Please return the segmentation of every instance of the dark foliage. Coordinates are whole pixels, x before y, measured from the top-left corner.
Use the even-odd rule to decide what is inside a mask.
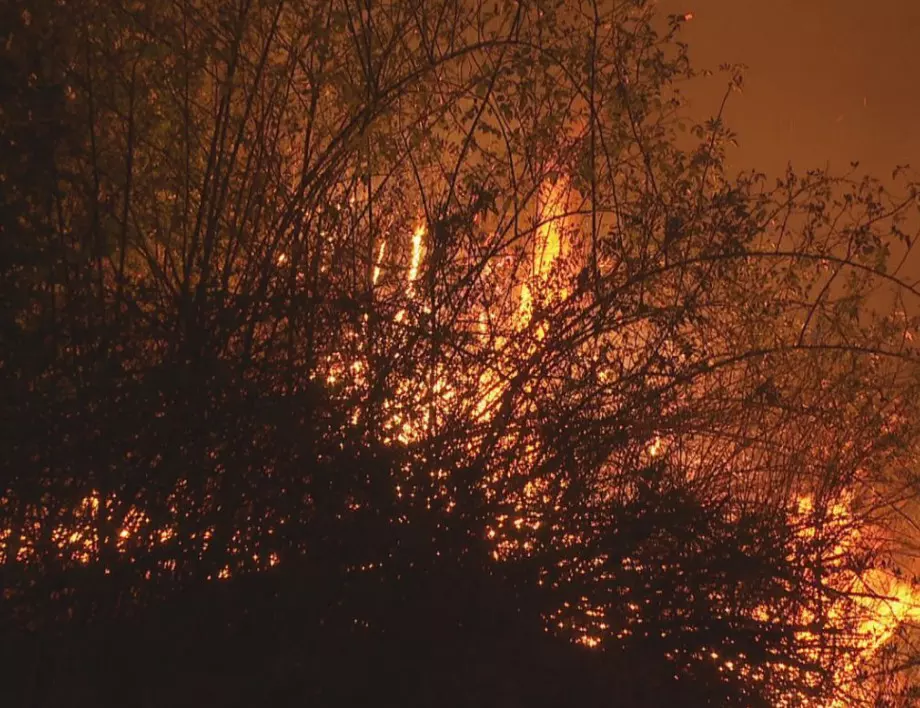
[[[5,1],[0,6],[0,25],[11,28],[0,48],[0,574],[4,677],[15,706],[446,705],[577,706],[816,705],[864,687],[853,664],[867,658],[864,622],[884,593],[858,584],[881,576],[907,589],[884,533],[911,514],[917,437],[917,358],[904,299],[920,292],[887,269],[890,252],[904,243],[916,186],[897,197],[870,179],[790,172],[771,189],[762,175],[727,176],[723,156],[733,137],[719,116],[697,126],[686,120],[679,85],[695,76],[677,37],[682,18],[656,18],[647,2],[329,2],[170,0]],[[865,305],[883,284],[895,295],[890,311]]]

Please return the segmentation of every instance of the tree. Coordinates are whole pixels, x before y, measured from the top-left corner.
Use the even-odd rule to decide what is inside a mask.
[[[444,563],[496,581],[555,634],[594,648],[618,677],[647,676],[635,704],[655,702],[647,688],[679,675],[681,695],[721,704],[820,704],[861,687],[856,665],[881,641],[866,627],[882,613],[886,633],[914,615],[909,586],[885,566],[894,551],[884,536],[912,493],[917,371],[907,299],[920,291],[885,268],[916,202],[916,186],[902,179],[902,198],[866,178],[790,172],[772,188],[762,174],[727,175],[723,159],[733,137],[719,116],[697,125],[687,118],[680,85],[695,75],[677,38],[683,17],[660,22],[647,2],[350,3],[97,0],[24,14],[4,53],[4,72],[60,97],[49,110],[55,143],[33,133],[42,92],[20,91],[4,130],[5,174],[29,191],[4,197],[4,233],[9,236],[2,376],[9,442],[3,475],[5,613],[34,626],[115,620],[211,581],[282,568],[406,587]],[[33,80],[23,67],[52,29],[57,50]],[[868,307],[880,286],[895,294],[891,309]],[[36,169],[6,168],[19,143]]]

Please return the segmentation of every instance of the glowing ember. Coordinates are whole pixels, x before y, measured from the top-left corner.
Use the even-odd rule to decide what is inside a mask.
[[[854,522],[850,499],[838,501],[824,519],[817,516],[813,496],[800,497],[796,512],[801,540],[808,541],[829,529],[840,531],[824,562],[833,572],[831,589],[839,593],[839,606],[827,609],[828,622],[850,615],[854,603],[861,614],[856,636],[849,639],[858,651],[834,676],[837,686],[853,685],[863,680],[861,670],[905,622],[920,620],[920,591],[888,570],[874,567],[860,572],[841,567],[842,559],[865,543],[864,530]],[[166,522],[156,527],[142,509],[119,504],[116,498],[103,498],[95,491],[84,497],[70,519],[56,523],[49,537],[63,560],[84,565],[100,561],[100,515],[114,520],[118,508],[121,521],[115,533],[115,548],[126,556],[158,545],[187,544],[202,556],[214,539],[213,528],[181,539],[177,524]],[[567,300],[570,291],[553,277],[568,251],[564,229],[572,190],[566,179],[542,188],[538,222],[533,235],[533,257],[515,303],[507,314],[517,334],[527,331],[541,305]],[[393,400],[384,403],[386,444],[411,446],[437,424],[441,409],[458,398],[449,369],[440,364],[431,367],[428,381],[399,380]],[[539,510],[551,508],[554,491],[546,480],[529,479],[509,501],[509,513],[497,517],[482,531],[492,545],[492,557],[499,562],[534,552],[539,531],[547,528],[546,515]],[[547,324],[535,324],[533,337],[522,344],[511,336],[491,338],[483,347],[491,364],[478,374],[478,398],[468,414],[481,421],[490,418],[522,362],[546,340]],[[573,606],[568,604],[547,622],[572,634],[575,642],[594,650],[613,634],[604,611],[583,598]],[[208,579],[225,580],[237,573],[274,567],[281,561],[276,552],[252,547],[242,527],[224,544],[234,563],[225,565]],[[413,319],[413,308],[406,302],[418,299],[417,288],[426,253],[426,226],[422,222],[413,230],[406,281],[398,286],[405,298],[394,319],[399,324]],[[327,360],[324,380],[330,387],[367,383],[368,360],[341,355]],[[638,446],[635,455],[649,465],[681,453],[667,433],[653,434]],[[727,659],[714,650],[700,655],[726,671],[751,676],[752,669],[738,658]],[[33,562],[38,534],[23,528],[15,560],[22,563]],[[644,336],[640,324],[617,333],[624,350],[622,365],[630,366],[627,344]],[[387,251],[387,240],[380,240],[373,266],[372,285],[379,283]],[[435,470],[431,474],[436,493],[446,495],[447,471]],[[0,551],[5,555],[14,532],[7,528],[0,533]],[[560,540],[566,548],[577,548],[582,538],[570,533]],[[538,459],[540,451],[536,445],[525,446],[527,462]],[[395,483],[394,494],[399,500],[415,492]],[[363,410],[357,405],[350,414],[351,424],[357,428]],[[624,626],[615,633],[619,640],[629,636],[635,627]],[[623,559],[623,569],[642,570],[636,560]],[[479,329],[485,333],[488,310],[478,313]],[[804,613],[797,620],[805,627],[818,619]],[[176,570],[176,560],[165,560],[159,566],[166,571]],[[769,620],[763,607],[750,612],[755,619]],[[797,637],[806,647],[813,636],[801,630]],[[601,567],[607,558],[587,558],[583,562]],[[638,616],[640,606],[626,602],[626,609]],[[286,264],[289,256],[280,253],[275,260],[279,266]],[[177,501],[184,497],[181,482],[174,491]],[[361,503],[349,503],[348,512],[359,512]],[[604,382],[607,371],[599,367],[598,379]],[[681,468],[692,471],[684,458]],[[443,506],[450,513],[453,501]],[[395,400],[410,402],[397,407]]]

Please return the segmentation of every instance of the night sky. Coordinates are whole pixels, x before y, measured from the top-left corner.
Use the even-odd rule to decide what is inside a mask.
[[[896,165],[910,164],[912,178],[920,180],[920,0],[659,0],[660,11],[667,14],[693,13],[693,19],[682,30],[681,39],[688,43],[695,68],[717,69],[722,62],[746,64],[744,92],[731,97],[724,118],[738,135],[739,147],[729,154],[729,171],[755,168],[773,176],[782,173],[789,161],[797,171],[828,166],[835,174],[849,170],[851,161],[860,161],[859,170],[887,180]],[[688,86],[692,115],[698,119],[713,115],[718,109],[727,79],[719,73]],[[916,246],[899,274],[913,281],[920,281],[920,249]]]
[[[790,158],[796,168],[824,167],[829,163],[832,170],[847,168],[852,160],[859,160],[862,168],[879,176],[889,174],[896,164],[907,163],[920,169],[920,0],[766,0],[661,0],[660,6],[665,13],[693,12],[694,19],[686,25],[681,36],[689,44],[696,67],[716,68],[722,62],[746,63],[744,95],[733,97],[727,113],[728,122],[738,133],[742,147],[732,157],[734,167],[755,167],[771,174],[783,170]],[[716,77],[692,91],[695,115],[715,112],[724,80]]]

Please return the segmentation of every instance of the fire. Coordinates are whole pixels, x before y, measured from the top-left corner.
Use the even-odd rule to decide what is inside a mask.
[[[834,575],[831,589],[838,597],[837,606],[830,609],[828,615],[831,621],[842,617],[848,604],[855,603],[861,615],[855,634],[849,640],[856,651],[835,673],[834,684],[845,691],[859,688],[866,680],[865,669],[904,624],[920,620],[920,588],[883,567],[872,567],[860,572],[842,569]],[[542,191],[541,222],[536,232],[533,262],[529,279],[521,288],[517,319],[518,328],[525,329],[532,321],[536,296],[565,299],[568,294],[565,289],[550,283],[555,264],[565,252],[562,227],[569,187],[561,180],[553,185],[545,184]],[[865,535],[882,532],[856,524],[850,497],[835,502],[825,523],[839,526],[843,531],[842,537],[824,560],[827,567],[839,566],[847,555],[866,545]],[[595,632],[606,628],[601,611],[587,605],[580,609],[584,620],[568,628],[576,630],[575,641],[589,648],[600,647],[604,638]],[[529,541],[509,540],[507,518],[498,518],[495,526],[487,529],[487,538],[494,543],[493,557],[500,561],[517,553],[530,551]],[[799,533],[804,540],[817,533],[813,496],[803,495],[798,500],[797,518],[803,523]],[[668,455],[668,447],[664,438],[656,433],[644,451],[651,461]],[[732,660],[722,659],[716,651],[708,657],[720,665],[720,670],[749,673],[749,669]],[[539,527],[539,520],[532,525],[522,516],[514,519],[510,526],[519,538],[522,529]],[[491,380],[482,380],[484,388],[483,403],[498,397],[498,392],[488,388]],[[841,699],[837,699],[823,708],[844,708]],[[802,631],[798,638],[806,643],[815,636]],[[542,340],[547,331],[540,324],[536,333],[537,339]],[[817,618],[802,615],[800,625],[806,625]],[[567,627],[566,622],[557,622],[559,630]],[[519,504],[516,508],[521,512],[525,507]]]
[[[854,642],[859,650],[854,659],[838,670],[834,681],[840,686],[856,685],[861,679],[861,670],[897,632],[904,623],[920,620],[920,591],[887,569],[871,568],[861,573],[844,569],[834,575],[834,590],[840,594],[840,607],[829,611],[830,620],[843,613],[843,603],[856,603],[862,616]],[[572,187],[561,178],[542,187],[527,276],[520,289],[513,321],[518,334],[530,327],[540,304],[567,299],[569,291],[554,280],[554,273],[569,252],[565,228]],[[486,538],[493,544],[493,556],[498,562],[533,549],[533,536],[545,522],[534,509],[549,502],[548,490],[539,479],[525,484],[512,516],[501,516],[483,530]],[[97,520],[101,512],[121,508],[116,498],[103,499],[95,490],[82,500],[70,521],[57,524],[50,535],[62,558],[85,565],[98,560],[101,541]],[[437,413],[437,404],[422,414],[424,396],[416,393],[417,382],[404,381],[398,392],[413,401],[406,409],[396,409],[388,403],[387,444],[409,446],[418,439]],[[117,553],[128,556],[150,545],[178,543],[178,528],[168,524],[155,528],[143,510],[131,506],[121,512],[121,525],[115,532]],[[499,364],[479,375],[479,399],[471,415],[487,419],[503,393],[522,349],[513,349],[511,340],[499,337],[490,342]],[[829,568],[865,541],[865,531],[853,522],[852,499],[842,499],[832,506],[827,523],[844,529],[837,544],[825,561]],[[409,263],[404,282],[398,285],[409,302],[419,299],[418,285],[426,253],[427,227],[422,221],[411,232]],[[240,567],[225,565],[208,578],[223,581],[238,572],[245,558],[248,567],[263,571],[282,562],[275,552],[264,553],[247,549],[245,537],[237,535],[230,540],[231,555],[240,560]],[[601,647],[607,627],[602,612],[584,600],[575,613],[580,619],[572,622],[577,631],[576,642],[590,649]],[[324,380],[332,387],[346,377],[362,382],[368,367],[366,360],[331,360]],[[814,497],[805,494],[799,498],[795,515],[801,524],[800,536],[805,541],[817,534]],[[669,438],[663,433],[653,433],[643,446],[646,461],[662,461],[671,454]],[[447,370],[437,369],[428,395],[437,402],[448,402],[456,396]],[[387,239],[380,240],[370,280],[376,287],[386,266]],[[28,564],[36,554],[27,532],[23,532],[15,560]],[[749,671],[740,661],[722,658],[716,651],[707,657],[729,673]],[[534,329],[534,338],[522,350],[532,352],[547,335],[546,325],[540,322]],[[212,541],[213,531],[207,528],[198,539],[202,554]],[[6,528],[0,535],[0,548],[4,553],[14,531]],[[404,306],[394,318],[400,324],[409,316]],[[353,426],[359,424],[361,409],[356,407],[351,417]],[[563,542],[576,547],[580,539],[570,535]],[[289,262],[285,253],[275,258],[279,267]],[[398,483],[393,491],[401,500],[406,492]],[[175,568],[175,561],[163,561],[163,568]],[[562,630],[570,625],[561,620],[553,623]],[[800,624],[807,625],[813,618],[802,615]],[[625,331],[620,334],[625,342],[633,334]],[[479,314],[483,330],[487,311]],[[837,708],[844,704],[837,702],[826,708]],[[807,641],[811,636],[803,632],[800,638]],[[508,362],[501,355],[510,351]],[[631,631],[624,627],[621,637]]]
[[[408,290],[410,294],[413,292],[415,282],[417,279],[420,266],[424,251],[424,238],[426,234],[426,226],[422,222],[414,231],[412,237],[412,251],[411,262],[408,277]]]
[[[855,523],[852,497],[845,497],[832,504],[822,520],[823,531],[833,533],[837,540],[825,559],[826,567],[841,571],[834,574],[832,589],[840,593],[840,607],[831,609],[828,614],[831,621],[840,616],[846,603],[856,604],[861,617],[853,643],[858,652],[836,671],[835,684],[845,690],[858,689],[861,682],[866,681],[864,671],[878,651],[890,640],[904,623],[920,620],[920,588],[903,580],[890,570],[880,567],[872,567],[860,572],[842,565],[848,554],[869,541],[874,544],[876,539],[866,539],[867,534],[881,534],[881,530]],[[814,496],[804,495],[798,499],[798,517],[802,525],[799,534],[804,539],[811,539],[817,534]],[[845,704],[839,698],[827,708],[844,708]],[[800,619],[804,625],[814,618],[803,615]],[[803,631],[802,639],[812,639],[813,635]]]
[[[541,198],[538,205],[538,221],[533,248],[533,257],[528,280],[521,287],[517,318],[520,329],[528,327],[533,315],[535,290],[542,295],[555,295],[564,300],[567,294],[564,288],[558,288],[555,292],[547,286],[554,266],[560,257],[564,255],[562,230],[566,211],[566,204],[570,189],[566,180],[560,179],[554,184],[546,182],[541,190]],[[537,338],[541,339],[546,335],[542,325],[537,331]]]
[[[376,285],[378,282],[381,270],[381,266],[385,253],[386,245],[386,241],[382,240],[380,244],[374,269],[372,275],[372,284]]]
[[[406,294],[410,299],[414,299],[416,284],[425,250],[424,241],[428,229],[423,221],[415,229],[412,235],[412,248],[411,257],[406,286]],[[398,324],[403,321],[406,315],[405,310],[400,310],[397,314],[395,319]],[[384,251],[381,245],[380,259]],[[380,260],[378,260],[378,270]]]

